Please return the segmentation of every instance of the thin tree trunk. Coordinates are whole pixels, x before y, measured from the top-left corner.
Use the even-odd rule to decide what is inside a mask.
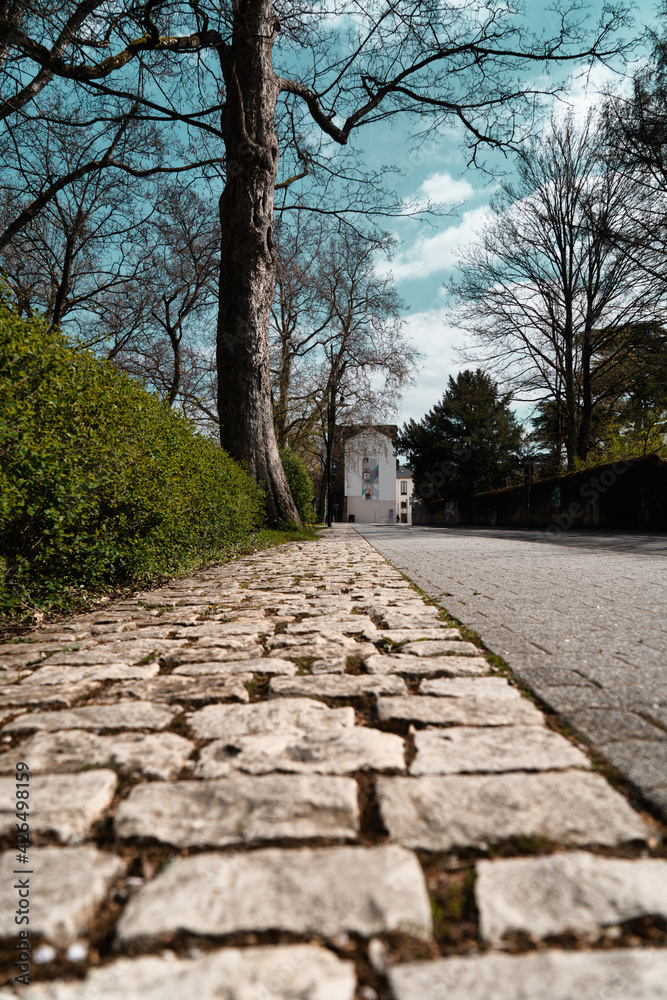
[[[283,334],[281,341],[281,357],[277,383],[277,399],[275,405],[275,425],[278,444],[280,448],[288,447],[287,429],[289,398],[289,390],[291,382],[292,355],[287,335]]]
[[[60,282],[55,298],[51,322],[51,328],[60,328],[65,310],[67,295],[70,288],[74,246],[76,238],[76,226],[73,231],[67,239]]]
[[[588,456],[592,428],[593,408],[592,388],[590,331],[586,330],[584,337],[584,343],[582,351],[582,392],[581,417],[578,430],[577,451],[577,456],[581,461],[586,461]]]
[[[167,398],[167,407],[172,408],[179,391],[182,378],[182,363],[181,340],[181,334],[170,328],[169,331],[169,337],[172,349],[174,366],[173,369],[173,376]]]
[[[271,64],[272,43],[279,27],[270,0],[247,0],[234,8],[234,26],[230,50],[221,56],[228,103],[221,122],[227,157],[227,176],[220,203],[222,229],[220,287],[217,340],[218,390],[221,444],[236,459],[244,462],[267,489],[267,514],[273,523],[300,522],[280,461],[274,428],[271,398],[268,329],[276,278],[276,254],[273,238],[273,204],[279,152],[274,120],[280,85]]]

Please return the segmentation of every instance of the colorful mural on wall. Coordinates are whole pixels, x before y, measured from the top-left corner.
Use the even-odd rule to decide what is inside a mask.
[[[379,456],[375,455],[362,457],[362,496],[364,499],[375,500],[379,500]]]

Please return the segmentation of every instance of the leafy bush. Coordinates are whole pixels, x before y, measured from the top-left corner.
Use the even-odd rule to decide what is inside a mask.
[[[211,440],[198,435],[185,420],[172,413],[138,383],[69,341],[61,333],[48,331],[40,320],[23,321],[8,304],[0,302],[0,555],[4,557],[4,577],[0,592],[0,613],[22,614],[39,606],[62,605],[82,591],[141,580],[145,582],[214,560],[248,538],[263,521],[263,493],[254,480]]]
[[[280,449],[280,456],[285,473],[296,508],[304,525],[314,523],[315,519],[313,507],[313,485],[304,462],[288,448]]]

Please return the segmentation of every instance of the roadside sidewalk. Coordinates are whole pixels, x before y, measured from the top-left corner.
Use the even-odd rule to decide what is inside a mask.
[[[470,643],[465,642],[353,528],[341,524],[318,541],[270,549],[30,634],[29,641],[0,646],[0,938],[6,978],[0,996],[38,1000],[550,1000],[667,1000],[667,870],[661,828],[595,772],[585,751],[549,726],[546,717]],[[17,939],[16,917],[29,911],[30,938]],[[14,982],[29,965],[30,987]]]

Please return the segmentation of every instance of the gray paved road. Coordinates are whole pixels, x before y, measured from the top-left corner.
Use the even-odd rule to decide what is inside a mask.
[[[667,536],[578,532],[549,536],[545,533],[477,528],[450,529],[359,525],[359,530],[378,550],[458,619],[478,632],[490,650],[503,656],[521,680],[583,735],[660,810],[667,815]]]

